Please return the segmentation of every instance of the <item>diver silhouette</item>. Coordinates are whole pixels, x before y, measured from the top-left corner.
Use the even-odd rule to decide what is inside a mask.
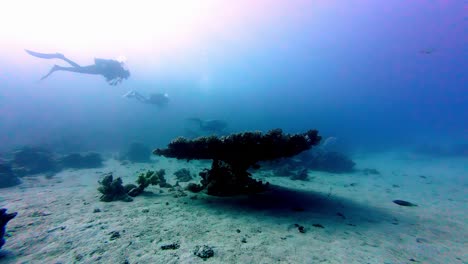
[[[40,79],[43,80],[48,77],[53,73],[57,71],[65,71],[85,74],[100,75],[106,78],[106,80],[109,84],[114,86],[122,82],[123,79],[128,79],[130,76],[130,72],[124,68],[124,64],[116,60],[94,58],[95,63],[93,65],[81,66],[73,61],[67,58],[61,53],[52,53],[50,54],[40,53],[28,50],[24,50],[29,54],[35,57],[46,59],[60,59],[66,62],[73,67],[67,67],[56,65],[54,65],[50,71]]]
[[[155,105],[159,107],[164,107],[168,105],[169,101],[169,97],[167,93],[153,93],[148,96],[145,96],[133,90],[132,90],[123,95],[124,98],[133,98],[142,103]]]

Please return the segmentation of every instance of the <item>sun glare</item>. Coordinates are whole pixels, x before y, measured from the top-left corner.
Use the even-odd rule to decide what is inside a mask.
[[[49,0],[34,1],[24,0],[3,2],[0,18],[1,27],[0,34],[4,46],[26,45],[30,47],[49,48],[65,47],[69,49],[101,50],[133,48],[138,49],[144,46],[162,47],[167,46],[180,45],[208,26],[208,18],[213,15],[213,10],[216,6],[216,1],[173,0],[139,1],[97,1],[91,0],[71,1]]]

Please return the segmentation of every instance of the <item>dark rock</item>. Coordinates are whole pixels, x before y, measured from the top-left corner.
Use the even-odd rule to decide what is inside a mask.
[[[174,250],[179,248],[181,246],[177,243],[170,243],[172,244],[162,245],[160,248],[163,250]]]
[[[211,246],[203,245],[201,246],[196,246],[194,251],[194,255],[195,255],[203,259],[207,259],[214,256],[214,251]]]
[[[11,187],[17,185],[21,183],[21,181],[13,172],[10,165],[8,164],[0,164],[0,188],[4,188]]]
[[[192,192],[197,193],[203,190],[205,188],[201,185],[193,183],[189,183],[186,188],[188,191]]]
[[[12,167],[15,174],[21,177],[27,175],[54,171],[58,171],[58,167],[56,162],[53,157],[53,153],[45,148],[37,147],[24,147],[13,152],[13,158],[11,162]]]
[[[335,214],[343,219],[346,219],[345,215],[343,213],[339,212],[338,212]]]
[[[427,239],[423,238],[417,238],[416,241],[418,243],[428,243],[429,241]]]
[[[306,231],[305,232],[305,227],[298,224],[294,224],[295,228],[296,226],[298,230],[300,233],[305,233]]]
[[[113,231],[109,233],[110,237],[110,239],[111,241],[117,239],[121,237],[120,233],[117,231]]]
[[[178,181],[183,182],[187,182],[191,180],[193,178],[191,174],[190,170],[186,169],[187,168],[182,168],[174,173]]]
[[[1,208],[0,211],[0,250],[5,243],[5,241],[4,237],[6,233],[6,226],[9,221],[16,217],[17,213],[16,212],[12,213],[6,213],[7,209],[5,208]]]
[[[103,163],[102,165],[103,160],[100,154],[96,153],[89,153],[85,154],[73,153],[74,154],[70,154],[66,155],[59,159],[59,164],[64,168],[84,169],[87,168],[97,168],[102,167]]]

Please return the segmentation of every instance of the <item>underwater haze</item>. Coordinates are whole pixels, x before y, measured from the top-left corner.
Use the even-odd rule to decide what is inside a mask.
[[[286,3],[282,1],[175,1],[172,5],[160,0],[152,6],[145,2],[109,4],[105,1],[95,6],[85,1],[70,15],[61,12],[65,4],[44,1],[32,5],[40,11],[23,10],[20,1],[9,4],[8,14],[2,17],[1,39],[0,118],[2,150],[26,144],[52,145],[67,142],[82,150],[112,150],[136,140],[159,146],[184,133],[185,118],[224,119],[232,132],[281,128],[289,133],[316,127],[324,137],[336,137],[349,148],[386,150],[423,144],[450,144],[467,142],[467,66],[466,7],[463,1],[296,1]],[[120,85],[110,86],[99,76],[57,72],[43,81],[38,80],[59,60],[42,60],[28,55],[24,49],[48,53],[60,52],[80,64],[92,64],[94,58],[114,58],[125,55],[131,76]],[[171,101],[166,108],[160,109],[121,98],[123,94],[132,89],[144,93],[167,92]]]
[[[333,264],[468,263],[468,68],[467,1],[451,0],[157,0],[39,0],[3,1],[0,8],[0,264],[86,263],[133,264],[175,263],[328,263]]]

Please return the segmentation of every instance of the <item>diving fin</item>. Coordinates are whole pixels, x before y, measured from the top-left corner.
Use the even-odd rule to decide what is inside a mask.
[[[36,52],[29,50],[25,49],[26,52],[31,55],[35,57],[41,58],[44,59],[63,59],[64,57],[64,55],[59,53],[51,53],[49,54]]]

